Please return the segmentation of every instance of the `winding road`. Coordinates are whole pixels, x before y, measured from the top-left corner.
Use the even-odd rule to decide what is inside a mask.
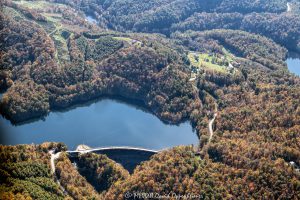
[[[50,150],[49,152],[51,156],[50,162],[51,166],[51,170],[54,175],[55,173],[55,161],[58,157],[59,158],[61,152],[55,153],[57,154],[53,153],[56,151],[54,150]]]
[[[55,173],[55,160],[58,159],[61,153],[62,152],[55,153],[57,154],[53,153],[56,151],[54,150],[50,150],[49,152],[51,156],[51,157],[50,161],[52,174],[53,174],[57,182],[57,183],[65,195],[68,195],[67,191],[65,189],[61,184]]]
[[[210,135],[208,143],[209,145],[211,141],[214,133],[213,130],[213,124],[217,116],[217,113],[215,113],[213,117],[209,122],[209,123],[208,127]]]

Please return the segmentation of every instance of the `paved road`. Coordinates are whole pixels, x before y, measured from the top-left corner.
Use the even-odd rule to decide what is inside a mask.
[[[213,130],[213,124],[217,116],[217,113],[215,113],[213,118],[211,119],[209,123],[209,128],[208,126],[210,135],[208,143],[208,145],[211,141],[214,133]]]
[[[68,195],[67,191],[65,189],[61,184],[59,180],[56,176],[55,171],[55,160],[58,159],[61,153],[62,152],[55,153],[57,154],[53,153],[56,151],[54,150],[50,150],[49,152],[51,156],[50,162],[51,166],[51,169],[52,173],[56,179],[57,183],[65,195]]]
[[[59,158],[61,152],[59,152],[55,154],[54,155],[54,150],[50,150],[49,152],[51,156],[50,162],[51,164],[51,170],[54,175],[55,171],[55,161],[58,157]]]

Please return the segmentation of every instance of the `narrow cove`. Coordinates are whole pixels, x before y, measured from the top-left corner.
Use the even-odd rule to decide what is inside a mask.
[[[293,56],[289,57],[286,61],[288,68],[290,72],[295,74],[299,76],[300,76],[300,56],[298,55]]]

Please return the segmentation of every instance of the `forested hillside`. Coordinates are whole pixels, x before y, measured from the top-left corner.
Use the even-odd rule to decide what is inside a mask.
[[[52,143],[33,145],[0,146],[0,199],[122,199],[127,192],[141,191],[158,193],[162,195],[171,193],[201,195],[200,199],[300,199],[300,179],[299,175],[300,153],[300,78],[289,72],[285,61],[291,51],[300,52],[300,5],[298,1],[276,0],[209,0],[74,0],[16,1],[6,0],[1,2],[0,22],[0,89],[3,94],[0,103],[0,113],[15,124],[45,117],[52,111],[65,109],[102,97],[122,97],[127,101],[142,104],[146,110],[165,122],[177,124],[186,120],[190,122],[199,137],[199,146],[193,148],[182,146],[162,151],[140,165],[131,175],[121,166],[103,155],[89,153],[80,155],[76,166],[69,158],[67,152],[62,152],[55,162],[58,184],[50,170],[50,150],[65,151],[66,147],[62,144]],[[93,17],[97,23],[89,22],[87,16]]]
[[[194,154],[193,149],[189,147],[179,147],[163,152],[154,156],[150,161],[144,163],[135,170],[134,174],[124,181],[117,185],[114,185],[107,193],[105,199],[121,199],[126,193],[133,193],[136,191],[140,191],[168,196],[169,195],[179,194],[187,197],[190,195],[197,199],[258,199],[262,197],[266,199],[291,199],[299,197],[299,180],[299,174],[295,174],[292,169],[288,166],[280,159],[276,160],[271,163],[263,159],[258,163],[258,167],[252,170],[243,169],[239,169],[235,167],[229,167],[219,163],[215,163],[208,160],[202,160]],[[172,197],[176,199],[176,195]]]
[[[169,195],[175,199],[175,195],[191,195],[201,199],[239,199],[258,198],[263,197],[267,199],[292,199],[299,197],[299,175],[281,159],[277,159],[271,163],[265,159],[261,159],[258,163],[256,168],[251,170],[246,168],[240,169],[234,166],[231,167],[220,163],[200,158],[191,147],[177,147],[160,153],[154,156],[148,161],[137,167],[133,174],[129,175],[127,171],[117,164],[103,155],[99,155],[90,153],[81,155],[78,162],[79,172],[77,167],[69,159],[67,153],[62,153],[59,159],[55,161],[56,173],[59,182],[54,182],[54,176],[50,171],[50,157],[49,150],[61,148],[61,144],[46,143],[41,145],[24,145],[12,147],[8,147],[0,146],[1,155],[0,160],[5,163],[1,164],[1,173],[0,198],[4,200],[15,199],[123,199],[127,193],[133,194],[139,191],[147,192],[161,195],[161,197]]]
[[[55,181],[50,169],[50,155],[47,151],[53,148],[64,149],[65,147],[60,144],[54,143],[45,143],[40,145],[28,145],[6,146],[0,146],[0,159],[1,163],[0,168],[0,199],[6,200],[17,199],[51,199],[55,200],[60,199],[69,199],[64,194],[57,183]]]
[[[155,35],[126,34],[105,32],[98,34],[101,29],[92,26],[83,20],[67,17],[66,13],[74,14],[72,8],[60,5],[63,8],[50,7],[40,8],[47,21],[40,22],[24,15],[19,8],[25,9],[24,5],[13,2],[7,2],[3,9],[5,13],[0,15],[4,24],[1,30],[1,38],[6,38],[1,47],[5,52],[1,59],[3,76],[1,83],[2,88],[8,89],[1,101],[1,112],[8,118],[14,122],[21,122],[33,118],[45,116],[51,109],[64,108],[82,102],[106,95],[115,95],[140,101],[163,120],[171,122],[178,122],[188,117],[192,108],[200,106],[196,93],[188,81],[189,77],[184,60],[185,56],[179,47],[174,46],[171,41],[161,36]],[[27,12],[37,12],[28,8]],[[13,13],[13,15],[4,15],[6,13]],[[89,33],[82,31],[89,30]]]
[[[266,36],[270,38],[289,49],[295,51],[300,51],[300,41],[299,37],[300,33],[300,16],[299,12],[297,13],[257,13],[255,12],[244,15],[240,13],[236,12],[230,13],[197,13],[183,21],[172,26],[172,31],[179,31],[194,30],[199,31],[217,29],[225,28],[228,29],[244,30],[249,32],[256,33]]]
[[[300,13],[299,11],[300,3],[295,0],[290,1],[284,0],[263,0],[257,1],[245,0],[241,1],[237,0],[212,0],[208,1],[184,0],[163,0],[165,1],[149,0],[142,1],[130,0],[123,1],[117,0],[108,1],[102,0],[92,0],[70,1],[56,0],[56,2],[61,2],[69,5],[97,18],[98,22],[101,27],[107,27],[115,30],[122,31],[128,30],[138,32],[156,32],[169,35],[173,32],[191,30],[199,31],[215,29],[238,29],[260,34],[271,38],[277,42],[291,50],[300,52],[300,43],[299,34],[300,26],[299,21]]]

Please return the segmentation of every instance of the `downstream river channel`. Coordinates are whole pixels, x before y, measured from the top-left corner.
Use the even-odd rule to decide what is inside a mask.
[[[198,138],[188,121],[179,125],[169,125],[162,122],[154,115],[134,106],[115,100],[105,99],[94,103],[63,112],[51,112],[45,119],[17,126],[12,125],[9,121],[0,116],[1,140],[1,144],[9,145],[22,144],[30,144],[32,143],[39,144],[47,141],[62,142],[66,144],[70,150],[74,150],[78,144],[85,144],[91,147],[124,146],[140,147],[157,150],[180,145],[198,144]]]

